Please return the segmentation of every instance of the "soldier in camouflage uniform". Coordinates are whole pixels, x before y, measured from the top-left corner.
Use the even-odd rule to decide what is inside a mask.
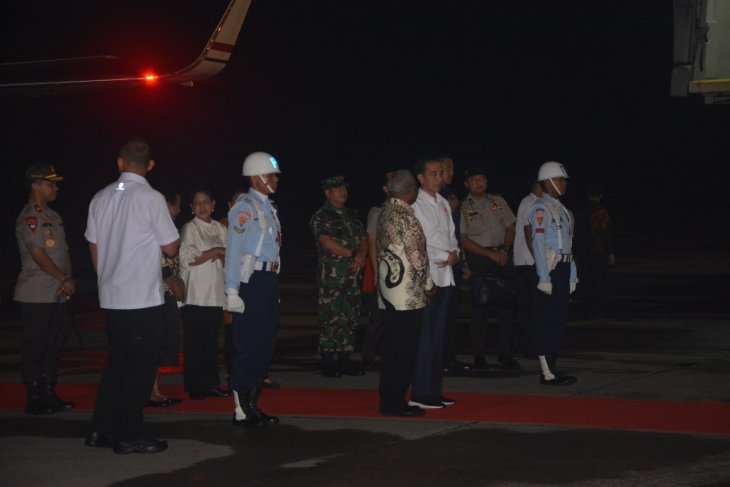
[[[362,375],[364,371],[350,361],[350,354],[354,348],[355,334],[360,316],[360,273],[364,269],[367,252],[367,235],[356,211],[345,207],[348,195],[347,184],[342,176],[334,176],[322,180],[322,187],[326,200],[325,204],[315,212],[310,221],[310,227],[317,243],[318,251],[319,320],[320,324],[319,349],[323,359],[322,374],[327,377],[339,377],[344,373],[350,375]]]

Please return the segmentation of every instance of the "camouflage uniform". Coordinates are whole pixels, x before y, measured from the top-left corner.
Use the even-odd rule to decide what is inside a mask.
[[[318,244],[318,257],[319,321],[320,325],[319,352],[352,352],[354,348],[355,332],[358,324],[360,312],[360,276],[349,269],[351,261],[350,256],[337,256],[327,251]],[[319,236],[328,236],[340,244],[356,250],[361,240],[368,237],[356,211],[348,208],[338,208],[326,202],[320,209],[315,212],[310,221],[310,227],[318,243]]]

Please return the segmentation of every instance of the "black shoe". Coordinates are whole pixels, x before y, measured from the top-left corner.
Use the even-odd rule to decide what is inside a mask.
[[[212,397],[225,398],[230,396],[230,392],[217,387],[212,389],[211,389],[204,394],[208,397]]]
[[[456,403],[456,400],[446,397],[442,395],[438,399],[444,406],[448,406],[452,405]]]
[[[375,364],[374,360],[370,359],[363,359],[362,364],[363,368],[366,370],[370,370],[374,368]]]
[[[118,454],[141,453],[157,453],[166,450],[168,447],[167,441],[161,440],[156,440],[147,438],[131,441],[118,441],[114,443],[113,451]]]
[[[43,400],[32,401],[28,401],[24,410],[25,414],[41,415],[48,414],[52,414],[56,412],[50,404]]]
[[[148,400],[145,407],[168,407],[176,405],[182,402],[182,399],[171,398],[167,398],[162,401],[151,400],[153,399]]]
[[[421,408],[417,406],[411,406],[407,405],[397,410],[381,410],[381,415],[385,416],[415,417],[425,415],[425,411]]]
[[[472,369],[472,365],[467,363],[456,360],[450,360],[444,364],[444,373],[468,372]]]
[[[539,383],[543,385],[566,386],[571,385],[577,382],[577,378],[573,376],[559,375],[555,375],[554,379],[547,380],[541,373]]]
[[[245,397],[244,401],[239,404],[246,418],[237,420],[235,412],[232,419],[232,424],[235,426],[249,426],[254,425],[265,426],[274,425],[279,423],[279,418],[265,413],[259,409],[257,403],[260,392],[260,388],[256,388],[251,390],[246,396],[238,395],[239,400],[244,397]]]
[[[330,378],[334,378],[341,377],[342,373],[338,367],[337,363],[334,357],[335,356],[334,352],[322,352],[322,358],[321,375]]]
[[[111,448],[115,442],[113,440],[98,432],[92,432],[85,438],[84,445],[97,448]]]
[[[272,389],[278,389],[282,386],[276,381],[271,379],[267,376],[262,382],[262,386],[263,388]]]
[[[350,360],[350,354],[345,352],[339,352],[337,366],[339,370],[342,374],[353,376],[361,376],[365,374],[365,370]]]
[[[440,409],[446,407],[438,398],[422,397],[420,398],[414,398],[408,402],[408,406],[417,406],[423,409]]]
[[[519,363],[510,355],[504,354],[499,354],[497,357],[497,362],[504,367],[516,369],[520,367]]]

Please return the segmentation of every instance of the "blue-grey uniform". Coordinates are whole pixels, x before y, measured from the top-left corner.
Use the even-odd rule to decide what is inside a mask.
[[[281,228],[276,209],[268,197],[253,189],[241,196],[228,214],[229,227],[224,270],[226,289],[238,289],[239,295],[245,304],[244,313],[233,312],[233,329],[235,353],[231,385],[239,395],[246,394],[259,386],[265,378],[274,350],[279,311],[278,275],[280,262]]]
[[[532,230],[532,246],[538,283],[543,285],[549,283],[553,286],[550,295],[535,288],[534,317],[536,337],[536,351],[538,355],[545,355],[553,364],[561,342],[568,315],[569,296],[571,291],[571,285],[577,282],[576,268],[571,253],[572,240],[571,229],[571,219],[568,211],[562,203],[544,192],[542,197],[536,199],[529,213],[529,219]]]

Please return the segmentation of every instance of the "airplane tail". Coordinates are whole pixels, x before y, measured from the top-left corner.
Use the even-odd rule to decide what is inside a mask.
[[[195,61],[186,67],[165,77],[172,81],[176,81],[188,86],[192,86],[194,81],[210,78],[223,70],[230,57],[252,0],[231,0],[227,9],[200,55]]]

